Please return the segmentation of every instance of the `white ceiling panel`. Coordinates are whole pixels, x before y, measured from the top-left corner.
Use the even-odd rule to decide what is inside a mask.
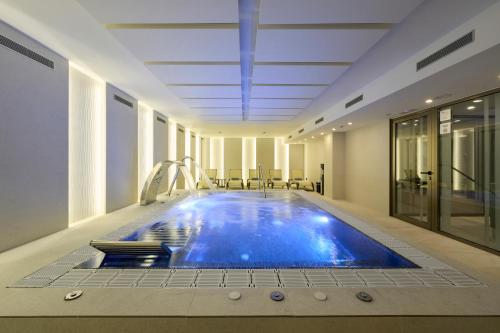
[[[241,99],[184,99],[183,102],[188,106],[192,108],[198,108],[202,107],[207,108],[219,107],[223,108],[232,107],[240,108],[242,104]]]
[[[111,29],[110,32],[141,61],[240,61],[239,42],[239,33],[238,29]]]
[[[148,68],[161,80],[165,83],[170,84],[241,84],[241,71],[239,65],[158,65],[154,65],[147,65]]]
[[[293,119],[296,116],[272,116],[254,115],[249,115],[247,119],[249,120],[258,121],[284,121]]]
[[[311,100],[287,99],[250,99],[250,108],[306,108],[311,102]]]
[[[239,108],[223,108],[203,109],[194,109],[192,110],[196,115],[201,116],[207,116],[228,115],[240,115],[241,117],[242,112],[241,107]]]
[[[302,109],[250,109],[249,111],[249,115],[265,115],[286,116],[295,116],[299,114],[299,113],[303,111]]]
[[[315,23],[398,23],[420,4],[424,0],[313,0],[261,0],[260,11],[260,24],[292,24]]]
[[[169,86],[168,89],[170,89],[173,93],[182,98],[218,98],[216,97],[225,98],[241,98],[241,86]]]
[[[78,0],[79,3],[88,11],[101,23],[206,23],[238,23],[238,2],[233,0],[139,0]]]
[[[278,98],[314,98],[320,95],[327,87],[325,86],[252,86],[252,89],[251,93],[253,98],[269,98],[273,97]]]
[[[330,84],[338,78],[341,74],[347,70],[348,66],[300,66],[254,65],[253,76],[253,83],[256,84],[277,83],[282,84]]]
[[[376,43],[387,31],[375,29],[371,30],[345,29],[347,30],[327,29],[314,30],[278,29],[258,30],[257,37],[255,57],[255,61],[280,61],[284,62],[288,61],[307,62],[344,62],[354,62]]]

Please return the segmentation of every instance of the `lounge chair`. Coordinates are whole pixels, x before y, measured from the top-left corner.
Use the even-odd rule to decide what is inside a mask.
[[[212,183],[215,187],[218,187],[217,173],[217,169],[206,169],[205,172],[208,177]],[[199,189],[207,189],[211,188],[209,186],[203,178],[202,177],[198,183],[197,181],[196,188]]]
[[[259,187],[259,182],[258,173],[257,169],[249,169],[249,177],[247,181],[247,188],[250,189],[258,189]],[[260,186],[263,187],[265,186],[265,182],[264,179],[261,179],[261,183]]]
[[[290,189],[293,185],[294,186],[298,189],[303,189],[307,191],[314,191],[314,187],[313,182],[309,181],[306,179],[304,179],[304,173],[302,169],[293,169],[295,170],[291,170],[291,176],[288,182]]]
[[[278,187],[282,188],[287,187],[288,190],[289,186],[287,182],[282,179],[282,170],[280,169],[272,169],[270,170],[269,171],[269,177],[270,175],[269,181],[273,189]]]
[[[244,189],[244,186],[242,176],[242,169],[230,169],[229,172],[229,176],[226,182],[226,189]]]

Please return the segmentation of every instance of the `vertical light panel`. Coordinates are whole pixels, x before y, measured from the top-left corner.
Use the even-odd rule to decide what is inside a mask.
[[[194,157],[190,155],[191,148],[191,131],[189,128],[185,128],[185,133],[184,131],[185,137],[185,156],[187,156]],[[188,160],[183,161],[185,162],[188,170],[191,171],[191,162],[192,161]],[[185,189],[189,189],[188,183],[187,180],[184,184]]]
[[[242,140],[242,160],[243,176],[244,180],[248,179],[248,169],[256,169],[256,138],[252,137],[243,137]]]
[[[289,176],[289,167],[288,150],[288,146],[285,142],[285,139],[282,137],[275,137],[274,140],[274,169],[282,169],[282,176],[284,180],[288,180]]]
[[[224,137],[210,137],[210,169],[218,169],[217,174],[219,178],[224,178]]]
[[[69,186],[69,224],[77,221],[99,215],[104,214],[106,209],[106,157],[106,124],[105,101],[106,97],[105,82],[89,73],[85,73],[70,63],[69,74],[69,162],[68,166]]]
[[[168,159],[173,161],[177,159],[177,124],[175,121],[169,120],[168,123],[169,127],[168,134],[169,141],[168,139]],[[173,165],[169,167],[168,174],[168,184],[171,184],[173,180],[175,173],[176,167],[177,166]]]
[[[201,137],[197,134],[196,133],[195,140],[195,160],[197,164],[197,165],[201,167],[202,162],[201,161]],[[200,172],[199,168],[195,167],[195,181],[198,182],[200,178]]]
[[[139,101],[138,106],[138,177],[138,191],[139,199],[144,184],[153,167],[153,159],[154,141],[153,139],[154,127],[153,123],[154,119],[153,115],[154,113],[152,109]]]

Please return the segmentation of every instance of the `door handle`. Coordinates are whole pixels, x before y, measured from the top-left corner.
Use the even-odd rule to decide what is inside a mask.
[[[429,176],[433,174],[433,172],[431,171],[423,171],[425,172],[420,172],[420,174],[421,174],[424,175],[422,174],[428,175],[429,175]]]

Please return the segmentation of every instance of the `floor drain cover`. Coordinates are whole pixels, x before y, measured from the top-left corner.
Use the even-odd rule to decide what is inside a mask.
[[[270,293],[270,298],[275,301],[282,301],[285,297],[283,293],[278,291],[274,291]]]
[[[75,290],[65,295],[64,299],[67,301],[70,301],[79,298],[83,293],[83,291],[81,290]]]
[[[363,291],[356,293],[356,297],[360,300],[366,302],[371,302],[373,301],[373,297],[367,293]]]

